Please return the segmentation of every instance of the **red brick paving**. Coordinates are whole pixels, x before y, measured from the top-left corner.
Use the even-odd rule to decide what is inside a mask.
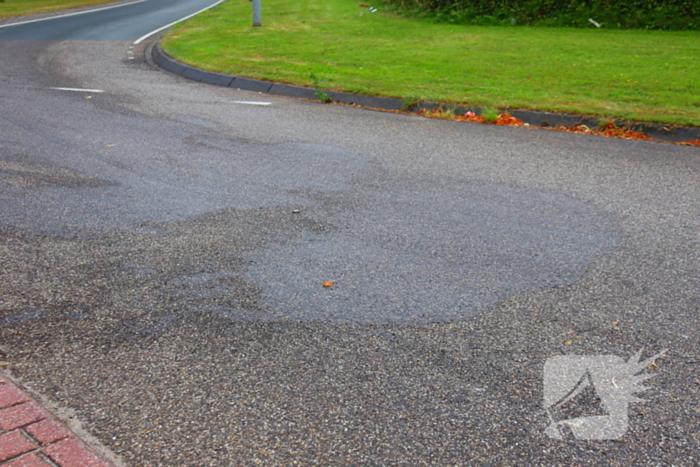
[[[25,453],[32,451],[38,447],[35,443],[31,442],[20,430],[14,430],[14,431],[0,435],[0,461],[2,461],[13,458]]]
[[[75,435],[68,427],[56,419],[47,411],[38,404],[26,393],[9,380],[0,376],[0,467],[114,467]]]
[[[32,401],[31,401],[9,407],[0,409],[0,429],[7,431],[20,427],[48,418],[48,414],[37,404]]]
[[[66,438],[44,449],[43,452],[49,456],[55,463],[62,466],[101,467],[105,465],[100,457],[99,457],[83,443],[76,438]]]
[[[68,437],[71,436],[71,432],[63,425],[52,419],[45,419],[25,427],[25,431],[29,434],[42,445],[47,445]]]
[[[53,466],[41,458],[40,459],[39,454],[33,452],[14,459],[5,463],[1,464],[4,467],[53,467]]]
[[[29,399],[18,389],[12,385],[8,384],[0,384],[0,408],[6,407],[21,403],[29,401]]]

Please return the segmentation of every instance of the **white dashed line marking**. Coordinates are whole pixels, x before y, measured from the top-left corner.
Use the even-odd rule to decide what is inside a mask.
[[[104,90],[94,89],[71,88],[64,87],[51,87],[50,89],[62,91],[80,92],[97,93],[101,93],[105,92]]]
[[[235,104],[253,105],[264,106],[271,105],[271,102],[253,101],[230,101]]]

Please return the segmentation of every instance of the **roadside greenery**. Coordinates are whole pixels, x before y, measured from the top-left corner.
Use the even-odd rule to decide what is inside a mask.
[[[179,60],[201,68],[236,75],[320,88],[409,99],[461,103],[494,108],[521,108],[700,126],[700,38],[697,32],[545,28],[486,27],[440,24],[425,19],[407,18],[346,0],[265,0],[262,28],[252,28],[250,2],[227,2],[177,27],[163,42],[165,51]]]
[[[35,14],[47,13],[55,11],[101,4],[112,2],[116,0],[0,0],[0,19],[4,18]]]
[[[390,5],[398,11],[415,15],[431,17],[439,21],[463,24],[485,24],[589,27],[677,30],[700,30],[700,3],[696,0],[627,0],[623,1],[603,0],[384,0],[386,4]]]

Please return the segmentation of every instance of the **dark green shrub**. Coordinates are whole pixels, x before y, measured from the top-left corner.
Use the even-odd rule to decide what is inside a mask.
[[[700,30],[700,0],[501,0],[384,0],[386,4],[399,11],[431,17],[438,21],[463,24],[509,24],[549,26],[596,27],[589,19],[593,19],[604,28],[624,28],[678,30]]]

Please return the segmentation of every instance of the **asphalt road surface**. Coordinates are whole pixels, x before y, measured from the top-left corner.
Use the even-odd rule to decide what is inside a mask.
[[[129,466],[700,466],[700,151],[693,147],[431,119],[308,102],[194,83],[152,68],[133,41],[147,32],[214,2],[152,0],[100,12],[0,29],[0,356],[14,376]],[[635,372],[657,375],[646,382],[645,403],[631,400]],[[666,349],[667,354],[634,367],[640,349],[645,360]]]

